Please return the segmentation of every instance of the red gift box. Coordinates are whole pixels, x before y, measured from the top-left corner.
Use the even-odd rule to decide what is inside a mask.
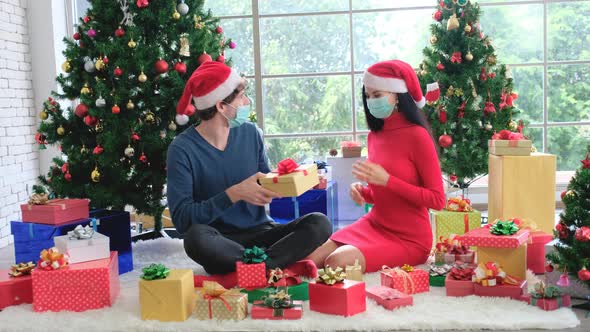
[[[366,290],[368,298],[375,300],[378,304],[384,307],[388,310],[392,310],[400,307],[413,305],[413,296],[405,294],[395,289],[390,288],[382,286],[376,286],[370,288]]]
[[[11,270],[0,270],[0,310],[1,310],[9,306],[33,302],[32,289],[32,279],[30,275],[26,275],[18,277],[12,277],[7,273]]]
[[[303,301],[293,301],[293,307],[289,308],[279,308],[275,309],[265,306],[263,301],[254,301],[252,306],[251,315],[252,319],[261,319],[278,320],[297,319],[301,319],[302,315],[302,307]]]
[[[541,274],[545,273],[545,245],[553,240],[553,235],[540,231],[535,231],[530,234],[530,242],[527,247],[527,255],[526,259],[527,263],[527,269],[531,270],[534,274]]]
[[[365,283],[346,279],[333,285],[327,285],[322,283],[310,282],[308,286],[310,307],[310,310],[327,314],[346,316],[347,317],[366,311],[366,298]]]
[[[429,291],[429,273],[418,268],[413,268],[413,271],[407,272],[399,268],[385,268],[380,271],[381,285],[387,287],[396,289],[408,295]]]
[[[475,260],[475,252],[471,250],[468,250],[468,252],[464,254],[460,254],[446,253],[444,255],[445,259],[445,263],[451,265],[458,261],[462,262],[463,263],[473,263]]]
[[[544,310],[548,311],[552,311],[562,307],[571,307],[571,299],[570,295],[562,295],[557,297],[551,298],[535,298],[529,295],[525,296],[527,297],[522,297],[531,305],[536,306]]]
[[[527,281],[523,280],[519,286],[507,284],[502,284],[494,286],[484,286],[478,283],[474,283],[474,294],[479,296],[498,297],[508,297],[514,299],[518,299],[523,295],[523,291],[526,287]]]
[[[55,199],[53,200],[49,200],[47,204],[39,205],[22,204],[21,207],[23,222],[28,222],[45,224],[60,225],[75,220],[87,218],[89,217],[89,201],[86,199]]]
[[[243,288],[249,289],[262,288],[267,287],[266,268],[266,263],[248,264],[237,261],[236,264],[236,269],[237,281],[238,287]]]
[[[472,295],[474,294],[474,283],[470,280],[457,280],[453,278],[449,273],[446,277],[445,281],[446,295],[453,297],[460,297]]]
[[[520,230],[516,233],[512,235],[495,235],[490,233],[490,229],[486,227],[482,227],[471,231],[461,236],[461,240],[464,245],[481,247],[504,248],[517,248],[528,240],[530,234],[528,230]]]
[[[118,259],[117,252],[111,252],[110,258],[69,265],[57,270],[48,271],[39,269],[33,270],[32,275],[33,301],[33,310],[37,312],[48,311],[74,311],[78,312],[110,306],[114,303],[119,291],[118,266]]]

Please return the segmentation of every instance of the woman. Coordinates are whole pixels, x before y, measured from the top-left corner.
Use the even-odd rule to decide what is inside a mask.
[[[377,63],[368,68],[364,75],[363,100],[365,114],[370,131],[368,138],[368,160],[354,164],[352,172],[358,180],[368,183],[365,187],[359,182],[350,185],[350,196],[357,204],[374,203],[373,209],[354,223],[332,235],[330,239],[308,257],[320,267],[353,265],[357,258],[364,271],[371,272],[379,270],[383,265],[400,266],[404,264],[417,265],[425,262],[432,247],[432,236],[428,213],[428,208],[441,209],[445,204],[445,195],[437,153],[426,118],[419,108],[425,104],[417,77],[412,67],[403,61],[393,60]]]

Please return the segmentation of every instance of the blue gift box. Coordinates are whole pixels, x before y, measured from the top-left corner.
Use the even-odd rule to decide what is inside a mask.
[[[130,217],[129,212],[123,211],[113,211],[105,209],[90,210],[90,218],[96,220],[97,230],[100,233],[109,237],[110,241],[110,250],[118,252],[119,258],[119,273],[122,274],[133,270],[132,247]],[[127,256],[123,257],[125,254],[129,254]]]
[[[318,212],[325,214],[330,220],[333,226],[337,225],[338,211],[338,206],[337,183],[331,180],[327,185],[326,189],[313,189],[308,191],[297,197],[290,197],[275,199],[270,203],[270,215],[276,222],[287,222],[309,213]]]
[[[54,225],[30,223],[26,223],[19,221],[11,221],[11,232],[14,237],[15,257],[16,263],[32,261],[36,263],[39,259],[39,255],[42,250],[50,248],[54,246],[53,237],[58,236],[65,235],[79,225],[85,226],[91,223],[91,219],[79,219],[66,224],[58,225]]]

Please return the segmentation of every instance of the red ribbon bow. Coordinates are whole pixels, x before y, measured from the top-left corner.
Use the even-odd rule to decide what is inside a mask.
[[[279,162],[277,166],[277,170],[279,175],[283,175],[295,172],[299,165],[293,160],[290,157]]]
[[[461,52],[454,52],[453,54],[452,52],[451,61],[453,63],[461,63],[462,61],[462,57]]]

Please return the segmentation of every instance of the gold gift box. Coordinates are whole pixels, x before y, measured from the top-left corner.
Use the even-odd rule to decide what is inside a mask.
[[[527,266],[526,261],[527,246],[524,244],[516,248],[501,248],[481,247],[477,247],[477,263],[497,262],[507,274],[521,279],[526,281],[526,270]]]
[[[247,294],[241,293],[239,289],[235,289],[227,290],[215,282],[205,281],[203,284],[204,288],[195,288],[197,298],[196,302],[195,313],[196,318],[202,320],[216,319],[221,320],[244,320],[248,315],[248,298]]]
[[[488,146],[490,154],[500,156],[504,155],[509,156],[528,156],[531,154],[532,140],[488,140]]]
[[[139,295],[142,320],[157,320],[165,322],[172,321],[184,321],[191,316],[195,305],[194,282],[193,271],[189,269],[184,269],[180,270],[171,270],[169,274],[165,279],[149,280],[140,279],[139,284]]]
[[[278,173],[269,173],[263,178],[259,179],[260,184],[265,188],[275,192],[279,194],[283,197],[296,197],[311,189],[319,183],[316,164],[309,164],[305,165],[300,165],[294,172],[278,176]]]

